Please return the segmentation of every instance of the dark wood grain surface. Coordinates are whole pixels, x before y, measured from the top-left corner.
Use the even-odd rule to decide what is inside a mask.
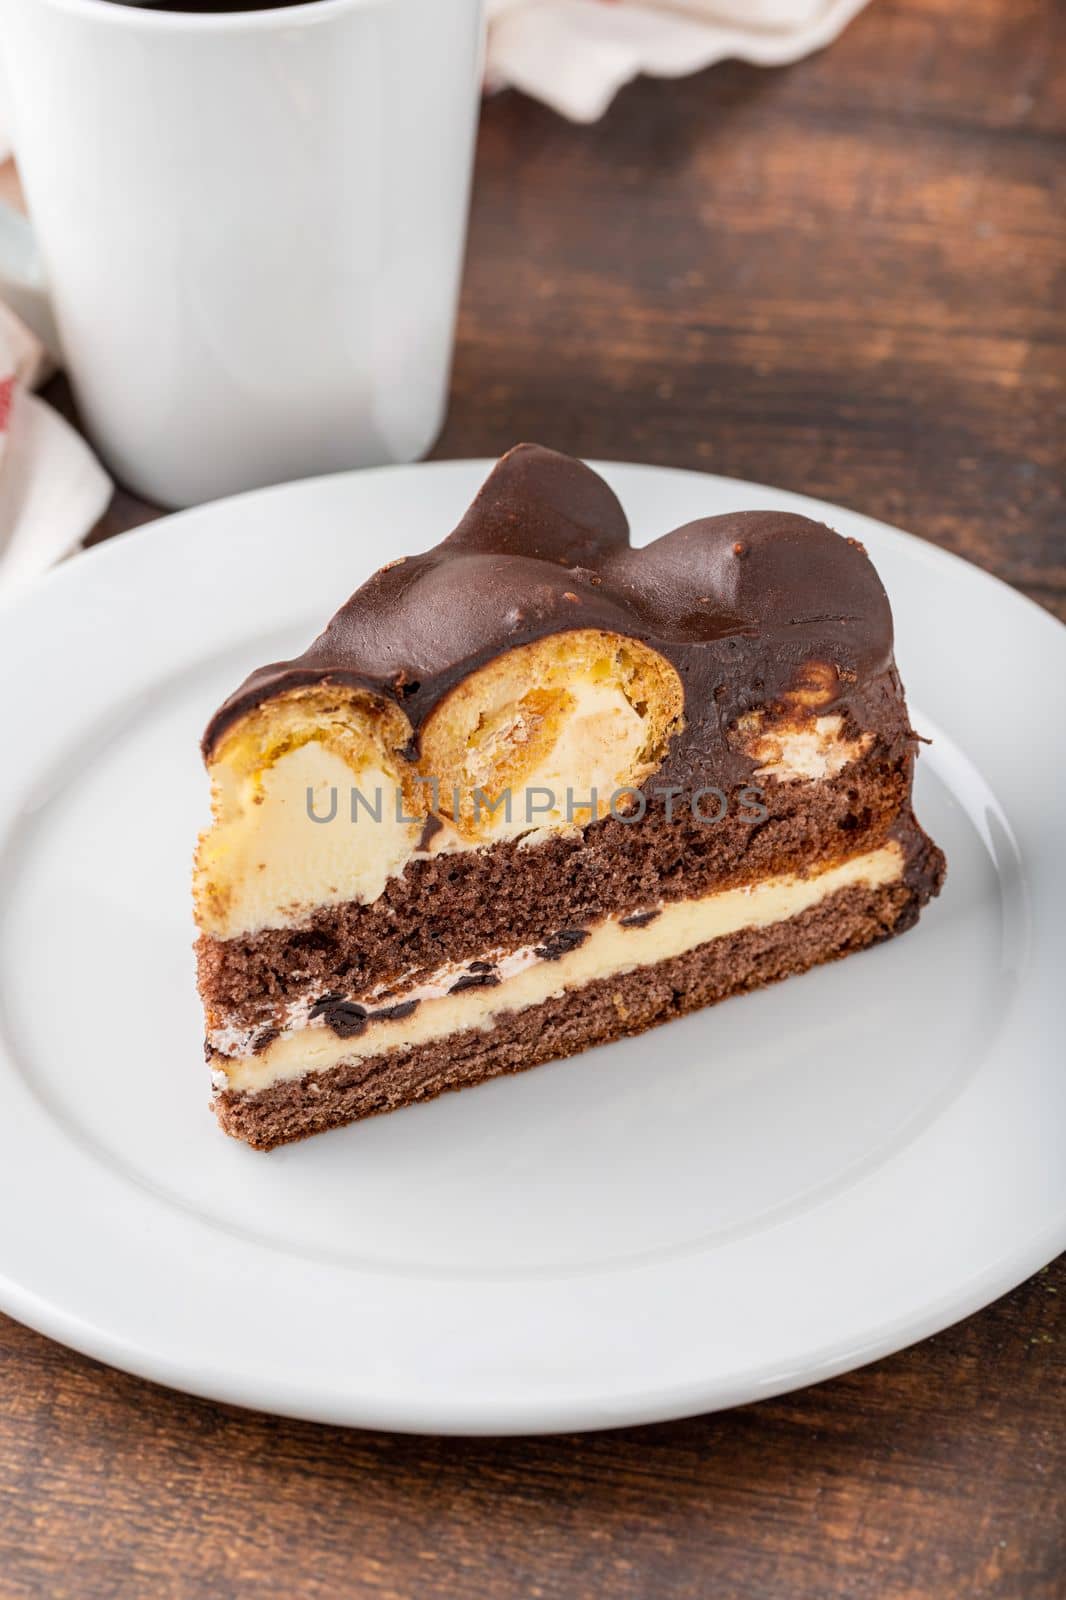
[[[1065,80],[1063,10],[1049,0],[876,0],[830,52],[776,73],[729,64],[683,82],[634,84],[600,125],[574,129],[516,94],[485,108],[450,417],[436,455],[492,455],[525,436],[578,453],[697,467],[805,490],[889,520],[978,562],[1066,619],[1066,554],[1062,503]],[[0,1597],[263,1596],[625,1600],[929,1600],[929,1596],[1059,1600],[1066,1594],[1066,1269],[1061,1261],[986,1311],[916,1348],[813,1390],[716,1417],[597,1436],[502,1442],[411,1439],[301,1425],[188,1399],[105,1369],[0,1318]],[[95,537],[151,519],[155,510],[120,491]],[[49,397],[71,409],[60,380]]]

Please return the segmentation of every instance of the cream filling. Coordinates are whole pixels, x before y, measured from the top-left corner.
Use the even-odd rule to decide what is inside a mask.
[[[531,829],[544,830],[588,825],[593,815],[593,793],[597,814],[603,815],[612,796],[623,787],[639,763],[639,755],[647,734],[644,722],[619,685],[586,680],[573,682],[568,689],[576,704],[542,763],[524,776],[521,784],[498,809],[484,812],[483,841],[487,844],[518,837]]]
[[[872,747],[874,735],[866,731],[856,740],[843,738],[843,718],[838,714],[820,716],[800,725],[784,726],[772,723],[766,727],[764,713],[758,712],[745,719],[745,732],[753,735],[745,746],[747,753],[761,764],[752,776],[756,779],[773,778],[783,782],[824,780],[835,776]]]
[[[415,853],[422,831],[422,820],[407,817],[395,780],[371,762],[356,774],[342,757],[314,740],[286,753],[260,776],[239,780],[220,762],[212,772],[222,796],[223,819],[204,835],[197,865],[201,927],[218,939],[287,925],[304,918],[315,906],[378,899],[390,877],[401,872]],[[353,787],[366,802],[353,801]]]
[[[420,1045],[472,1028],[489,1030],[500,1015],[533,1006],[589,983],[674,958],[716,938],[795,917],[840,890],[858,886],[876,888],[896,882],[904,872],[902,847],[893,842],[809,877],[784,875],[698,899],[664,904],[655,919],[641,927],[625,927],[619,918],[606,919],[590,930],[584,942],[555,961],[539,958],[534,950],[514,952],[512,969],[500,970],[501,981],[496,987],[474,988],[423,999],[412,1016],[397,1021],[371,1021],[359,1037],[342,1040],[318,1020],[281,1035],[259,1054],[234,1060],[215,1055],[212,1062],[216,1087],[245,1091],[258,1091],[277,1081],[299,1077],[394,1050]]]
[[[446,997],[459,980],[470,975],[470,961],[445,963],[428,977],[417,981],[414,971],[390,982],[361,992],[358,1003],[369,1012],[401,1003],[435,1001]],[[209,1031],[207,1039],[213,1051],[231,1057],[256,1055],[255,1042],[266,1023],[259,1022],[253,1025],[224,1024]],[[319,984],[313,991],[290,1003],[270,1024],[281,1035],[294,1034],[305,1028],[327,1026],[320,1018],[312,1018],[311,1013],[322,988]],[[510,951],[495,950],[483,952],[482,961],[490,966],[501,983],[542,959],[537,953],[538,946],[531,945]]]

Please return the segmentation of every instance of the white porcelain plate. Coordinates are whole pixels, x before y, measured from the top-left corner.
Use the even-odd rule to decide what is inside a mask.
[[[189,854],[207,808],[197,738],[214,704],[255,664],[299,650],[346,594],[386,559],[433,544],[458,518],[489,465],[475,461],[366,472],[288,486],[185,513],[74,559],[0,612],[0,1307],[57,1339],[121,1368],[204,1395],[308,1418],[409,1430],[500,1433],[594,1427],[659,1419],[756,1399],[841,1372],[938,1330],[1010,1288],[1066,1246],[1066,1078],[1062,1050],[1066,630],[1022,597],[963,562],[860,516],[782,492],[680,471],[608,465],[640,541],[697,516],[751,506],[804,511],[864,540],[894,603],[899,658],[917,727],[932,740],[919,761],[917,812],[949,856],[948,886],[913,933],[843,963],[580,1057],[263,1155],[223,1137],[210,1114],[191,949]]]

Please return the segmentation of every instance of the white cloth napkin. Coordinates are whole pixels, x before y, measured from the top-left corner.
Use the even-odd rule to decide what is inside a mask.
[[[575,122],[593,122],[604,113],[619,88],[642,72],[665,77],[684,76],[731,57],[766,66],[788,63],[831,42],[868,0],[488,0],[489,26],[486,73],[489,88],[516,86]]]
[[[58,413],[30,392],[52,369],[44,347],[7,306],[0,302],[0,599],[56,563],[77,547],[101,516],[111,496],[112,483],[85,442]]]

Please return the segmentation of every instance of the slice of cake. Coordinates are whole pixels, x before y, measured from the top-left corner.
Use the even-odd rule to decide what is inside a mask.
[[[942,881],[944,862],[911,813],[915,742],[894,662],[889,602],[862,546],[800,516],[755,511],[693,522],[636,551],[615,494],[582,463],[527,444],[500,461],[455,532],[428,553],[389,564],[354,593],[303,656],[255,671],[213,716],[202,745],[212,784],[214,822],[200,840],[195,877],[199,975],[218,1120],[228,1133],[264,1148],[616,1039],[873,944],[910,927]]]

